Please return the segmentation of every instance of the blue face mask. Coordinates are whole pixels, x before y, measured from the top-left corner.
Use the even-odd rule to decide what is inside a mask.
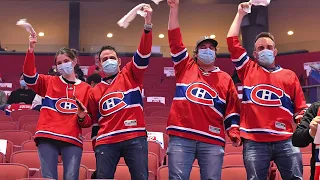
[[[199,49],[198,52],[198,60],[199,60],[205,64],[207,64],[207,65],[212,63],[214,62],[216,58],[216,54],[215,51],[212,50],[208,48],[206,49]]]
[[[24,80],[20,80],[20,86],[23,87],[27,87],[27,85],[25,81]]]
[[[275,60],[274,51],[266,49],[263,50],[259,52],[258,53],[258,61],[261,66],[268,66],[272,64],[273,64],[274,60]]]
[[[59,73],[63,76],[72,74],[74,70],[74,66],[73,68],[72,63],[71,61],[69,62],[68,62],[57,65],[57,69]]]
[[[106,74],[107,76],[111,76],[117,74],[118,72],[118,61],[114,59],[109,59],[105,61],[102,64],[103,70]]]

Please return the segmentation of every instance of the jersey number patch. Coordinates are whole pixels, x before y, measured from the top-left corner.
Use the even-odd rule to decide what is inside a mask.
[[[250,95],[253,103],[263,106],[277,107],[282,106],[281,98],[283,97],[284,93],[284,92],[282,89],[275,87],[271,85],[265,84],[262,84],[255,86],[252,90]]]
[[[203,83],[194,83],[190,85],[189,85],[186,91],[186,98],[190,101],[194,103],[200,104],[208,106],[214,106],[214,99],[217,98],[218,93],[212,88],[207,85]]]
[[[102,97],[102,98],[99,102],[99,111],[102,116],[107,116],[112,114],[118,111],[119,111],[127,106],[127,104],[123,101],[124,99],[124,93],[120,92],[112,92]]]

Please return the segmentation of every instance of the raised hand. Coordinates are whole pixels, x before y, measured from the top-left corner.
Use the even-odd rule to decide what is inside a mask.
[[[37,42],[37,35],[35,34],[31,34],[29,37],[29,51],[33,52],[36,44]]]
[[[144,6],[143,11],[146,12],[147,16],[146,14],[145,20],[145,24],[152,24],[152,16],[153,8],[152,10],[151,6]]]
[[[179,0],[167,0],[167,2],[170,7],[170,8],[174,8],[178,7],[179,3]]]
[[[242,2],[244,3],[240,3],[238,7],[238,14],[242,16],[244,16],[248,14],[245,10],[246,9],[252,8],[251,7],[251,3],[249,2]]]

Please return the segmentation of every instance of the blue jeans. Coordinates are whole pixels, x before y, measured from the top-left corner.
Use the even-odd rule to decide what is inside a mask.
[[[61,153],[63,162],[63,168],[64,170],[63,175],[63,179],[72,180],[79,180],[79,173],[80,163],[82,155],[82,149],[75,145],[68,143],[50,139],[42,138],[39,140],[37,140],[38,148],[38,152],[41,165],[41,172],[43,178],[58,179],[58,174],[57,170],[58,160],[59,153]]]
[[[133,139],[117,143],[111,144],[106,144],[100,145],[95,148],[96,162],[97,169],[96,170],[97,179],[114,179],[114,175],[116,170],[116,167],[120,159],[120,157],[124,157],[125,162],[129,169],[131,176],[131,180],[148,180],[148,145],[146,137],[138,137]]]
[[[169,180],[189,180],[192,167],[194,161],[197,157],[200,168],[201,179],[206,180],[220,180],[224,154],[224,147],[218,145],[210,144],[202,142],[184,138],[175,136],[170,136],[169,144],[167,152],[168,156]]]
[[[249,140],[244,140],[243,147],[243,157],[245,166],[247,173],[247,180],[266,180],[267,178],[269,168],[270,164],[270,161],[274,161],[281,175],[282,179],[287,180],[302,180],[303,169],[302,160],[302,156],[300,152],[299,148],[293,146],[291,139],[275,142],[257,142]]]

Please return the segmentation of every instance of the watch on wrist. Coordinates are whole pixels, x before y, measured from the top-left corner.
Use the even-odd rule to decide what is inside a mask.
[[[152,30],[153,24],[144,24],[144,29],[150,31]]]

